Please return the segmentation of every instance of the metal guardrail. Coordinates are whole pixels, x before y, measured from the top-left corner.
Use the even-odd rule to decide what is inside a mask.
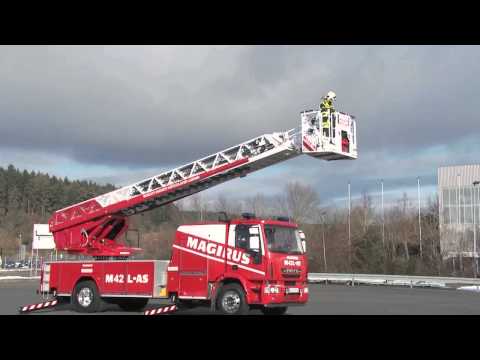
[[[454,285],[473,285],[480,286],[480,278],[443,277],[416,276],[402,275],[370,274],[357,274],[335,273],[308,273],[308,283],[330,283],[345,284],[353,286],[362,284],[371,285],[407,286],[412,287],[438,287],[442,288],[453,287],[457,287]],[[36,279],[40,276],[31,276],[27,277],[21,276],[2,276],[12,272],[22,272],[29,271],[32,269],[9,269],[0,271],[0,277],[7,279]]]
[[[480,285],[480,279],[476,278],[444,277],[415,276],[401,275],[369,274],[355,274],[333,273],[309,273],[308,280],[311,283],[342,283],[354,286],[359,284],[380,285],[406,286],[415,287],[455,287],[455,285]]]
[[[31,271],[31,268],[18,268],[2,269],[0,267],[0,273],[15,272],[27,272]]]

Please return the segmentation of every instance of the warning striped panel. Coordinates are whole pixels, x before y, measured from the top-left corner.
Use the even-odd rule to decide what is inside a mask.
[[[49,300],[51,301],[43,302],[41,303],[28,305],[20,307],[19,310],[20,313],[25,312],[27,312],[42,309],[49,307],[52,307],[58,304],[58,300]]]
[[[144,311],[144,315],[154,315],[163,314],[169,312],[171,312],[177,310],[177,309],[176,305],[172,305],[170,306],[166,306],[155,309],[152,309]]]

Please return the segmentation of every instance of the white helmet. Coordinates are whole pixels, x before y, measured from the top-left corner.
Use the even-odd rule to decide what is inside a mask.
[[[333,91],[329,91],[327,94],[327,99],[334,100],[336,99],[336,95]]]

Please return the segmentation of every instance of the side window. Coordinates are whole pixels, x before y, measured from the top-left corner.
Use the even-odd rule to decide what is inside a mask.
[[[249,246],[249,228],[251,227],[244,225],[239,225],[236,227],[235,246],[235,247],[242,248],[240,249],[248,250]]]
[[[248,255],[252,257],[254,264],[261,264],[262,260],[262,247],[260,235],[260,230],[258,225],[249,226],[247,225],[237,225],[236,229],[235,238],[235,246],[245,251]]]
[[[270,251],[273,247],[274,249],[274,242],[275,240],[273,228],[270,226],[265,226],[265,228],[264,229],[267,240],[268,246],[268,248]]]

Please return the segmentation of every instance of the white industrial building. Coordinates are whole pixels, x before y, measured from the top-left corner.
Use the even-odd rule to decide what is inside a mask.
[[[442,254],[444,258],[449,258],[458,256],[470,258],[474,255],[478,257],[477,249],[478,249],[480,214],[480,183],[480,165],[463,165],[461,166],[455,166],[439,167],[438,172],[439,215],[440,233],[440,245]]]

